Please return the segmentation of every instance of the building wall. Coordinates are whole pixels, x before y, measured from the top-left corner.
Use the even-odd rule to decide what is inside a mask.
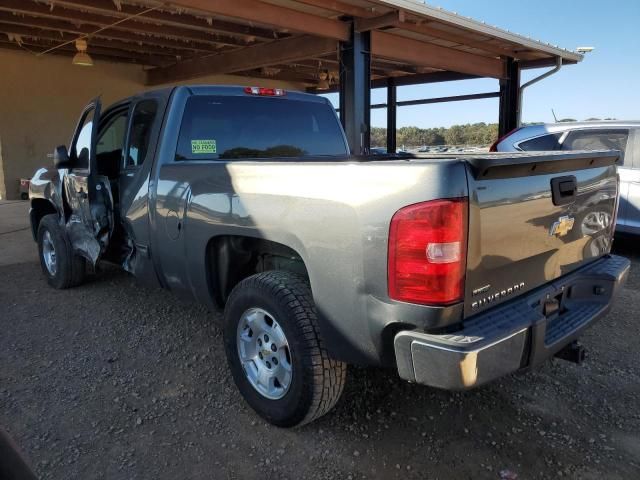
[[[25,52],[0,50],[0,158],[0,199],[17,199],[19,194],[19,178],[30,178],[37,168],[51,164],[53,158],[47,157],[57,145],[68,144],[81,110],[93,98],[101,94],[104,107],[115,101],[144,90],[144,72],[141,66],[112,63],[96,60],[94,67],[81,67],[72,65],[70,57],[52,55],[40,57]],[[276,86],[293,89],[298,89],[300,85],[234,76],[202,77],[191,83],[230,84]]]

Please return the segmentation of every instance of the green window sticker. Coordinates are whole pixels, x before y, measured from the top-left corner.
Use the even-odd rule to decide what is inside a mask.
[[[216,154],[216,140],[208,139],[210,140],[191,140],[191,148],[192,154]]]

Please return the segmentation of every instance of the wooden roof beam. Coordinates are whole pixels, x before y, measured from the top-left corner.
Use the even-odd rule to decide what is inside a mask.
[[[194,52],[190,50],[157,46],[130,41],[125,41],[92,37],[89,41],[89,51],[94,46],[110,48],[115,48],[141,54],[148,54],[162,56],[169,56],[173,57],[180,56],[186,58],[193,56]],[[34,28],[11,24],[0,23],[0,32],[18,35],[24,38],[45,39],[59,44],[78,38],[77,34]]]
[[[312,84],[316,82],[317,78],[309,72],[293,69],[283,65],[278,65],[277,68],[279,71],[273,74],[267,74],[260,69],[246,71],[242,72],[234,73],[234,75],[240,75],[258,78],[261,78],[273,80],[279,80],[299,83]]]
[[[39,28],[55,31],[67,32],[79,35],[90,35],[89,42],[90,43],[96,28],[88,25],[76,25],[63,21],[32,17],[19,16],[6,12],[0,11],[0,22],[9,24]],[[211,44],[205,44],[197,42],[186,42],[181,39],[171,40],[163,38],[146,35],[141,35],[130,32],[111,29],[100,32],[94,36],[104,38],[118,39],[127,41],[140,42],[176,48],[180,48],[198,51],[209,52],[216,52],[221,48]]]
[[[135,64],[140,65],[132,59],[115,58],[97,54],[91,57],[95,59],[119,63]],[[15,43],[11,43],[7,41],[0,40],[0,49],[6,49],[19,51],[24,53],[25,51],[24,47],[20,47]],[[46,55],[64,56],[65,57],[72,58],[76,53],[69,50],[55,50]]]
[[[193,15],[167,11],[164,9],[152,11],[142,16],[137,17],[135,21],[158,23],[179,27],[189,28],[209,32],[216,32],[241,37],[253,37],[264,40],[272,40],[276,38],[273,31],[268,29],[253,27],[216,19],[199,18]],[[59,6],[111,16],[115,19],[126,18],[144,11],[146,7],[121,3],[118,10],[112,0],[55,0],[55,6]],[[167,4],[167,9],[171,8]]]
[[[394,77],[394,82],[396,86],[404,86],[411,85],[435,83],[473,79],[482,78],[477,76],[446,71],[439,71],[437,72],[411,75],[397,76]],[[388,78],[378,78],[371,81],[371,88],[386,88],[388,84]],[[339,90],[337,86],[332,86],[332,88],[326,91],[320,92],[313,90],[309,90],[313,93],[327,93],[336,92]]]
[[[434,68],[449,71],[494,78],[503,78],[505,74],[503,61],[496,58],[483,57],[458,50],[442,47],[379,31],[371,31],[371,51],[373,56],[405,62],[412,65]]]
[[[405,21],[405,15],[403,10],[389,12],[381,16],[368,18],[360,18],[355,20],[354,25],[355,30],[359,32],[364,32],[396,25]]]
[[[229,74],[284,63],[290,63],[311,57],[325,55],[337,50],[337,44],[336,40],[306,36],[298,37],[280,40],[214,55],[183,61],[168,67],[158,68],[147,71],[147,85],[156,85],[191,79],[206,75],[214,75]]]
[[[307,68],[318,70],[332,70],[336,71],[339,70],[339,61],[334,59],[320,58],[313,58],[311,59],[300,60],[292,63],[292,64],[301,66]],[[371,70],[372,74],[379,75],[385,75],[393,71],[393,69],[389,68],[385,65],[381,65],[377,62],[372,62]],[[318,64],[322,62],[322,66]],[[402,68],[397,69],[402,71]]]
[[[61,8],[51,10],[46,4],[28,2],[24,0],[0,0],[0,11],[5,11],[48,19],[55,21],[60,20],[76,24],[91,25],[98,27],[103,27],[114,23],[114,19],[104,15]],[[160,25],[141,22],[134,19],[111,27],[108,30],[128,31],[135,33],[144,33],[153,35],[174,37],[196,42],[236,46],[243,46],[255,43],[255,39],[242,40],[231,36],[178,27],[167,27]]]
[[[394,72],[399,72],[415,74],[422,72],[420,71],[426,67],[418,67],[404,64],[401,62],[395,62],[380,58],[373,58],[371,61],[371,72],[376,75],[385,76],[392,74]],[[334,65],[336,69],[339,69],[339,60],[321,58],[315,60],[316,62],[320,61]]]
[[[296,0],[300,3],[335,12],[344,15],[355,17],[367,18],[377,15],[373,10],[353,5],[337,0]]]
[[[155,66],[167,65],[170,60],[166,57],[161,57],[134,53],[129,51],[108,48],[94,47],[88,52],[92,58],[106,58],[111,61],[118,62],[135,63],[140,65]],[[55,43],[30,39],[23,39],[22,44],[27,48],[37,53],[42,52],[55,45]],[[71,56],[75,55],[77,51],[74,45],[70,44],[58,48],[52,52],[67,53]],[[12,45],[19,47],[18,43],[0,40],[0,47],[6,48]]]
[[[393,26],[397,28],[407,30],[411,32],[447,41],[480,49],[498,56],[508,56],[515,57],[519,54],[516,50],[508,48],[503,48],[494,44],[493,45],[485,41],[472,40],[462,35],[444,31],[438,28],[432,27],[427,24],[417,24],[404,21],[398,21]]]
[[[394,82],[397,86],[401,86],[421,84],[437,83],[482,78],[477,76],[447,71],[439,71],[437,72],[426,73],[411,75],[407,75],[394,77]],[[372,88],[378,88],[385,87],[387,79],[382,79],[372,82]]]
[[[347,23],[314,15],[289,8],[254,0],[171,0],[172,5],[195,10],[214,15],[219,15],[283,29],[342,41],[350,40],[350,25]]]
[[[556,65],[556,58],[543,58],[541,59],[532,60],[526,61],[520,61],[519,64],[521,69],[533,69],[538,68],[551,67]],[[563,59],[562,65],[576,64],[577,62],[571,60]]]

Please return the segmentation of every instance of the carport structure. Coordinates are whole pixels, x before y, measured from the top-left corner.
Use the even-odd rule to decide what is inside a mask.
[[[525,69],[574,64],[582,59],[582,55],[411,0],[175,0],[163,2],[148,0],[0,0],[0,48],[27,50],[36,56],[77,54],[75,39],[86,38],[89,53],[94,59],[139,64],[145,67],[144,82],[149,87],[187,81],[194,82],[213,75],[234,75],[242,85],[261,79],[285,82],[313,92],[340,91],[340,115],[354,153],[366,153],[369,146],[370,88],[387,87],[387,103],[376,107],[387,107],[388,151],[395,151],[395,132],[397,105],[496,97],[500,98],[499,129],[501,135],[517,126],[521,98],[520,72]],[[396,103],[396,90],[398,86],[487,77],[496,79],[499,86],[494,92]]]

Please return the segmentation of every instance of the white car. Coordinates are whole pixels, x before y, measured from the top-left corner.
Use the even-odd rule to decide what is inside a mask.
[[[613,149],[622,151],[623,161],[619,169],[620,181],[620,203],[616,228],[617,232],[640,234],[640,121],[595,121],[593,122],[567,122],[524,126],[513,131],[501,138],[491,147],[491,151],[506,152],[512,151],[589,150]]]

